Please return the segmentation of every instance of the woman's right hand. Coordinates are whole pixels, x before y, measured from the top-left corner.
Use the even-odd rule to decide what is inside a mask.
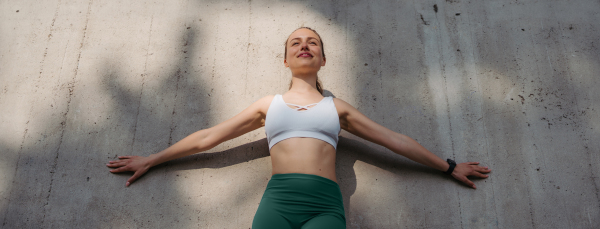
[[[108,167],[116,168],[109,171],[113,173],[128,172],[134,172],[133,176],[128,179],[126,183],[127,187],[150,169],[151,165],[150,161],[148,157],[136,156],[118,156],[119,160],[115,161],[109,161]]]

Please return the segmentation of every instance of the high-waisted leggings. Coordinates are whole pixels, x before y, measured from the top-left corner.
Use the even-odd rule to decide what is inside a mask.
[[[319,228],[336,229],[341,229],[346,228],[345,216],[342,197],[340,189],[337,183],[327,178],[316,175],[295,173],[290,173],[286,174],[276,174],[271,177],[254,218],[252,226],[253,229],[315,229]]]

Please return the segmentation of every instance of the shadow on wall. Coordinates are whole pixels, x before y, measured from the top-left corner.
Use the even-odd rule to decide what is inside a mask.
[[[103,164],[119,155],[135,154],[146,155],[168,147],[172,142],[172,135],[178,124],[186,122],[180,120],[182,116],[195,117],[202,125],[212,118],[206,108],[192,109],[184,105],[191,102],[206,105],[206,85],[188,72],[192,67],[188,56],[201,50],[196,44],[199,34],[195,29],[186,29],[177,43],[181,43],[177,59],[170,69],[157,75],[148,75],[145,71],[140,76],[122,71],[128,63],[122,59],[103,57],[104,67],[97,68],[98,77],[80,78],[74,79],[75,87],[65,88],[61,85],[53,85],[58,98],[66,97],[67,104],[60,122],[61,128],[56,132],[55,123],[47,122],[45,126],[35,127],[46,132],[37,135],[27,134],[16,162],[18,168],[9,189],[9,201],[1,212],[3,219],[2,226],[9,228],[24,228],[50,224],[60,227],[73,227],[77,225],[111,226],[115,223],[133,218],[142,219],[141,215],[154,213],[147,210],[162,207],[160,202],[147,200],[166,198],[173,199],[177,189],[169,184],[169,180],[157,178],[153,185],[167,189],[139,190],[133,193],[123,190],[122,180],[109,173]],[[156,222],[139,221],[132,225],[152,227],[156,226]],[[181,126],[182,132],[194,128],[202,129],[208,126]],[[133,78],[139,79],[138,83],[131,83]],[[160,176],[160,172],[148,176]],[[36,119],[46,119],[37,115]],[[122,203],[124,197],[129,201]],[[155,96],[146,96],[146,92]],[[154,216],[161,218],[161,213]],[[140,198],[134,195],[145,196]]]
[[[105,81],[101,92],[89,91],[82,86],[71,93],[67,90],[60,91],[73,100],[66,111],[60,139],[29,136],[20,153],[18,168],[10,188],[10,201],[0,213],[5,217],[2,225],[11,228],[54,224],[58,226],[91,225],[108,226],[125,221],[136,227],[151,227],[185,224],[184,218],[177,218],[178,212],[181,216],[196,212],[200,223],[212,213],[199,212],[201,208],[189,205],[191,195],[179,191],[180,180],[173,180],[174,173],[205,168],[221,169],[269,156],[266,138],[219,152],[195,155],[170,162],[155,168],[133,185],[141,188],[122,190],[123,180],[107,174],[107,169],[100,165],[124,153],[123,149],[131,148],[130,152],[154,152],[164,149],[185,135],[210,126],[206,124],[215,119],[208,110],[213,102],[205,96],[210,93],[210,83],[190,71],[195,68],[193,60],[187,57],[203,52],[207,47],[199,45],[204,35],[193,27],[184,30],[174,55],[178,59],[169,68],[155,75],[142,72],[140,88],[128,84],[126,79],[132,76],[121,69],[124,64],[104,56],[106,63],[97,80]],[[515,163],[515,158],[521,158],[515,168],[527,168],[532,157],[545,157],[520,148],[524,144],[520,136],[532,133],[525,125],[546,126],[549,132],[558,126],[572,125],[576,133],[589,124],[589,120],[582,113],[583,108],[572,104],[577,103],[576,95],[579,88],[562,74],[544,71],[541,63],[537,70],[513,70],[521,68],[512,59],[523,54],[499,44],[513,37],[506,31],[497,31],[497,37],[490,35],[476,35],[469,44],[478,46],[474,55],[476,66],[470,68],[463,63],[471,61],[463,59],[454,66],[458,73],[468,73],[463,76],[449,75],[441,69],[442,86],[447,87],[455,80],[467,81],[466,77],[474,68],[492,72],[480,74],[479,90],[470,88],[468,83],[460,84],[454,89],[444,89],[446,98],[434,98],[428,78],[435,69],[428,65],[424,53],[427,34],[422,32],[427,24],[420,24],[424,19],[405,3],[373,3],[365,2],[341,6],[338,1],[311,1],[303,4],[346,30],[348,39],[362,41],[348,52],[362,53],[355,62],[349,63],[353,73],[349,76],[356,85],[354,93],[357,108],[375,121],[393,130],[421,139],[421,143],[434,152],[453,151],[450,146],[438,144],[447,133],[456,135],[449,143],[457,144],[465,138],[458,130],[445,130],[438,121],[477,123],[470,130],[480,128],[491,142],[482,148],[487,151],[516,152],[509,157],[472,152],[469,156],[486,160],[493,165],[505,165]],[[347,216],[350,221],[350,199],[357,189],[356,173],[354,167],[358,160],[390,172],[397,176],[424,174],[442,177],[438,172],[412,162],[387,151],[380,150],[362,142],[342,136],[339,143],[336,172],[343,193]],[[377,8],[409,8],[411,18],[406,29],[414,35],[404,35],[411,43],[400,43],[396,36],[387,35],[387,28],[402,27],[400,20],[389,24],[383,19],[384,15],[377,15]],[[456,96],[453,105],[468,107],[473,106],[474,117],[439,117],[435,104],[442,102],[451,103],[447,96]],[[102,121],[94,125],[77,111],[100,109],[89,104],[106,104],[108,117],[93,117]],[[558,55],[564,51],[550,28],[541,30],[551,35],[546,48]],[[265,182],[235,184],[241,189],[262,194]],[[507,95],[511,84],[520,92],[513,95],[514,101],[498,102]],[[84,171],[70,167],[69,163],[84,163],[89,170]],[[492,129],[501,129],[500,134],[517,132],[511,137],[494,136]],[[388,195],[406,199],[413,198],[406,193],[399,191]],[[247,203],[245,196],[236,196],[232,203],[241,205]],[[504,170],[505,175],[497,174],[502,183],[508,175],[522,175]],[[540,77],[518,76],[524,72],[545,74]],[[567,71],[569,67],[563,61],[553,67]],[[447,26],[454,37],[459,23]],[[538,49],[534,49],[540,60],[547,54]],[[590,43],[574,36],[572,43]],[[168,219],[160,212],[168,212],[177,217]],[[600,62],[597,55],[590,55],[594,64]],[[471,9],[482,7],[486,3],[474,3]],[[52,150],[34,145],[53,145]],[[480,100],[472,102],[473,90]],[[400,90],[390,85],[400,85],[407,82]],[[364,221],[360,225],[369,226],[375,223]],[[530,121],[545,118],[542,124]],[[149,222],[138,220],[150,218],[158,220]],[[460,44],[461,37],[455,37],[456,45]],[[390,107],[398,107],[403,116]],[[421,211],[409,209],[415,216]],[[196,107],[187,106],[191,103],[200,104]],[[238,206],[223,206],[229,210]],[[441,49],[455,49],[442,45]],[[505,88],[497,88],[500,81]],[[448,109],[448,116],[455,114]],[[487,22],[494,30],[493,22]],[[148,209],[164,209],[155,212]],[[404,51],[415,56],[406,56]]]

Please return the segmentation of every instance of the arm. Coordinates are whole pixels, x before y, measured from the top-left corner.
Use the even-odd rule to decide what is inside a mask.
[[[414,161],[444,172],[448,170],[449,166],[447,162],[429,151],[418,143],[413,139],[407,136],[392,131],[387,128],[382,126],[371,120],[352,106],[340,99],[333,99],[340,114],[340,124],[343,129],[355,135],[364,139],[383,146],[391,150],[396,153],[406,157]],[[487,167],[478,166],[476,162],[458,163],[452,174],[454,178],[475,189],[476,187],[473,182],[468,179],[467,176],[476,176],[481,178],[485,178],[489,176],[482,174],[491,172]]]
[[[230,119],[210,128],[198,131],[188,136],[164,150],[146,157],[138,156],[119,156],[119,160],[115,161],[110,161],[107,166],[113,168],[110,172],[115,173],[130,171],[135,174],[127,180],[126,186],[128,186],[154,166],[168,161],[211,149],[223,142],[237,137],[263,126],[266,115],[266,111],[274,96],[267,96],[254,103],[237,115]]]

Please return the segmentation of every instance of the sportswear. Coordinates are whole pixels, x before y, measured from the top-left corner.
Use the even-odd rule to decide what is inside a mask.
[[[317,175],[294,173],[288,173],[286,174],[274,174],[269,181],[254,218],[251,229],[311,229],[315,228],[342,229],[346,228],[346,222],[342,196],[341,191],[338,184],[332,180]]]
[[[339,121],[339,117],[332,97],[324,97],[320,102],[302,106],[285,102],[280,94],[276,94],[269,107],[267,113],[265,120],[265,130],[270,149],[277,143],[283,140],[294,137],[308,137],[322,140],[330,144],[336,149],[339,138],[338,137],[341,130]],[[292,108],[286,105],[296,106],[298,108]]]

